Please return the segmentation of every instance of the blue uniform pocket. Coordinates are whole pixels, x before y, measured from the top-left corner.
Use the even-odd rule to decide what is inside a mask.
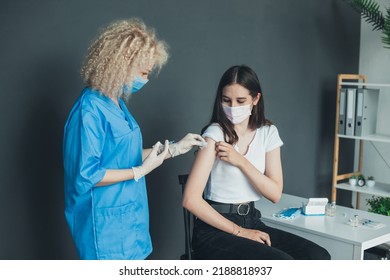
[[[112,259],[116,260],[121,259],[140,259],[145,257],[145,252],[149,253],[151,249],[151,244],[148,226],[148,216],[144,217],[140,212],[135,211],[135,205],[132,203],[123,206],[106,208],[95,208],[95,226],[97,250],[98,259]]]

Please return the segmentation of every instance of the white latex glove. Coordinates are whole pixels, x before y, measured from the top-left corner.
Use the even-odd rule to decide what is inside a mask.
[[[158,142],[154,145],[150,154],[146,157],[141,166],[135,167],[132,168],[134,175],[134,180],[137,181],[141,178],[149,173],[156,168],[162,164],[166,157],[169,151],[168,150],[169,142],[170,141],[166,140],[164,145],[163,145],[159,142]],[[160,154],[159,151],[160,146],[166,146],[163,149]]]
[[[173,157],[187,153],[189,151],[195,146],[203,147],[207,145],[207,143],[200,135],[196,134],[188,133],[186,136],[176,143],[170,144],[169,147],[169,152],[173,159]]]

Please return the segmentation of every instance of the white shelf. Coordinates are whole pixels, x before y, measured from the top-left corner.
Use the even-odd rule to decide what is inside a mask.
[[[339,176],[338,172],[338,168],[340,152],[339,139],[349,139],[373,142],[380,142],[388,144],[390,143],[390,134],[385,134],[375,133],[370,135],[356,136],[336,134],[334,148],[334,165],[333,163],[334,171],[332,181],[332,201],[336,201],[337,194],[336,190],[340,189],[360,193],[385,197],[390,197],[390,184],[377,182],[375,186],[370,188],[366,186],[363,187],[351,186],[347,183],[340,183],[340,180],[336,180]],[[367,83],[367,78],[365,75],[343,74],[338,74],[337,91],[337,99],[339,103],[342,86],[351,86],[359,88],[377,88],[381,90],[381,93],[389,94],[390,83]],[[361,145],[358,153],[358,157],[354,158],[360,163],[363,161],[363,151]],[[336,112],[336,127],[338,127],[339,117],[339,110]],[[354,170],[354,173],[361,173],[362,166],[359,164],[358,170]],[[360,200],[357,199],[355,207],[360,208]],[[381,118],[380,121],[384,121],[382,115],[376,117]],[[336,104],[339,109],[340,103]],[[350,144],[356,144],[355,142]]]
[[[362,186],[364,187],[352,186],[348,183],[344,183],[338,184],[337,183],[336,188],[339,189],[356,192],[364,193],[366,194],[379,196],[386,197],[390,197],[390,184],[381,183],[377,181],[374,187]]]
[[[390,137],[389,135],[379,134],[374,134],[363,136],[358,136],[344,135],[338,134],[338,137],[343,138],[354,139],[361,140],[372,141],[381,142],[390,143]]]
[[[390,84],[386,84],[370,83],[353,82],[341,82],[341,85],[357,86],[372,87],[390,87]]]

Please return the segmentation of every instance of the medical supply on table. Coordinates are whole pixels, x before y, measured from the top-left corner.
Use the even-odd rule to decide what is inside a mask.
[[[309,201],[305,204],[303,204],[302,211],[304,215],[325,215],[325,208],[328,202],[328,199],[326,198],[309,198]]]
[[[300,208],[295,207],[291,207],[289,208],[285,208],[278,212],[273,214],[274,217],[288,220],[292,220],[296,218],[301,214],[301,210],[303,210],[299,207]]]
[[[359,219],[358,215],[354,215],[354,217],[349,220],[351,226],[356,227],[357,227],[359,223]]]
[[[358,215],[354,215],[354,217],[353,217],[347,221],[347,224],[354,227],[360,227],[370,229],[379,229],[385,226],[385,224],[369,219],[363,218],[359,218],[359,216]]]
[[[360,224],[364,227],[365,227],[373,229],[377,229],[381,228],[385,226],[385,224],[375,221],[368,219],[364,219],[364,218],[359,220],[359,224]]]
[[[329,202],[326,206],[326,215],[330,217],[334,217],[335,216],[336,208],[336,203],[334,202],[330,203]]]

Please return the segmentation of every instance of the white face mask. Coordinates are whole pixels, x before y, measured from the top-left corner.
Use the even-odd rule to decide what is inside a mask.
[[[232,107],[222,104],[223,109],[228,119],[234,124],[238,124],[242,122],[251,116],[252,104],[245,105],[241,106]]]

